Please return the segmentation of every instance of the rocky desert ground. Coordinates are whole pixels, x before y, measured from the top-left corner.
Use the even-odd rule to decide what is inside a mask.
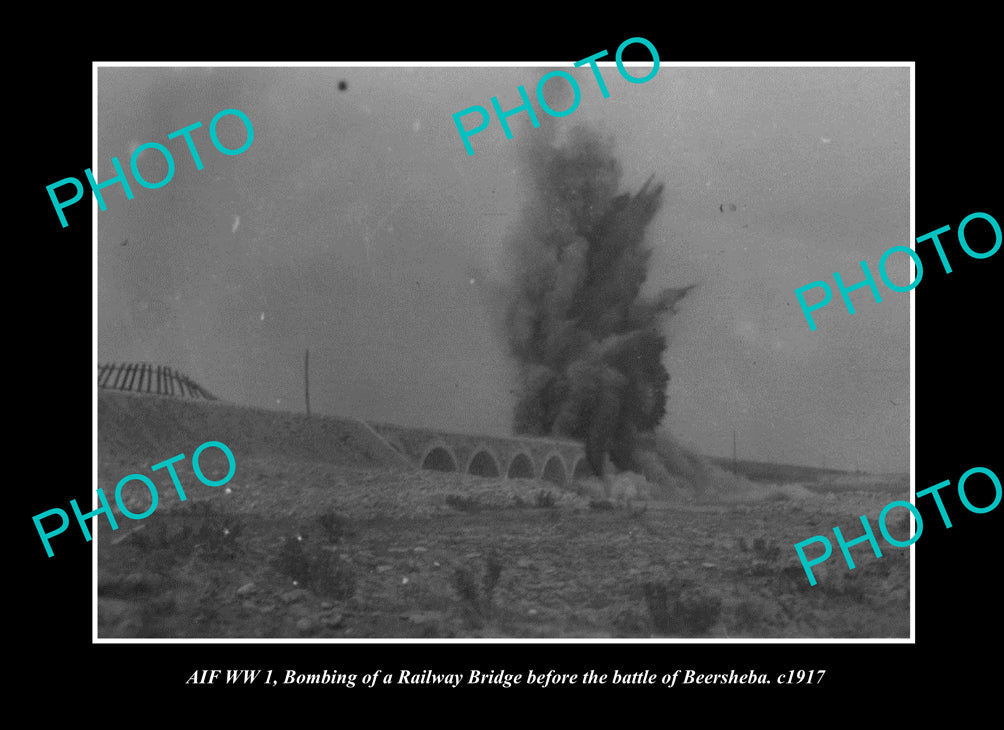
[[[876,519],[888,501],[909,498],[906,479],[859,474],[795,484],[754,483],[716,469],[714,490],[704,494],[651,489],[647,499],[603,501],[584,483],[563,488],[546,481],[504,479],[405,469],[385,463],[358,432],[332,438],[332,424],[313,427],[305,416],[116,393],[99,394],[99,484],[110,497],[120,479],[133,472],[149,475],[158,486],[158,508],[138,522],[118,515],[119,529],[112,531],[102,518],[98,534],[98,637],[140,639],[235,638],[367,639],[396,637],[438,639],[494,637],[530,639],[596,638],[909,638],[909,550],[889,546],[879,537],[884,557],[877,559],[866,544],[851,549],[858,567],[849,571],[838,551],[814,571],[819,584],[810,586],[792,545],[840,526],[847,537],[860,535],[860,514]],[[216,439],[228,444],[237,463],[235,475],[224,487],[206,487],[193,474],[189,457],[202,442]],[[176,467],[188,500],[180,501],[165,470],[150,472],[151,465],[185,452]],[[220,479],[228,469],[221,451],[207,448],[200,462],[207,478]],[[139,513],[150,504],[144,488],[131,484],[123,493],[127,508]],[[907,539],[907,522],[893,520],[890,528],[897,539]]]

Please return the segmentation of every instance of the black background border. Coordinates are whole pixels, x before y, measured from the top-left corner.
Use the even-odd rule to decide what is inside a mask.
[[[984,665],[998,641],[997,562],[990,535],[998,529],[1000,512],[971,516],[958,505],[953,486],[965,470],[980,465],[1004,475],[999,457],[1000,327],[994,295],[1003,253],[981,261],[964,256],[954,236],[960,221],[973,211],[987,212],[1001,222],[999,68],[976,22],[939,19],[938,28],[881,27],[852,20],[828,24],[825,39],[817,31],[737,34],[743,19],[720,17],[699,26],[642,19],[614,24],[602,19],[574,32],[563,24],[480,36],[472,17],[446,16],[466,31],[421,32],[403,39],[381,30],[361,37],[332,27],[330,42],[283,43],[178,45],[139,49],[120,44],[47,55],[50,62],[23,68],[23,96],[37,111],[31,124],[22,116],[12,140],[23,159],[13,174],[16,205],[9,213],[24,221],[29,264],[26,278],[40,306],[17,324],[30,362],[10,363],[19,372],[41,363],[35,386],[19,393],[35,435],[18,454],[40,465],[17,488],[26,502],[17,506],[16,550],[28,573],[26,652],[18,661],[36,682],[45,682],[75,716],[99,710],[85,699],[113,686],[118,709],[150,709],[154,696],[167,714],[173,698],[200,703],[287,702],[294,697],[298,706],[400,698],[409,709],[441,706],[445,699],[488,699],[528,698],[553,704],[580,698],[648,703],[720,700],[719,713],[731,713],[728,702],[772,704],[781,717],[835,698],[854,701],[909,696],[927,689],[960,690],[973,701],[991,687],[995,673]],[[91,167],[92,61],[189,59],[224,62],[238,59],[288,61],[577,60],[639,34],[653,42],[663,61],[916,61],[916,236],[949,224],[953,230],[943,237],[954,272],[946,275],[932,249],[921,247],[925,278],[916,291],[916,489],[950,479],[954,484],[944,494],[955,527],[945,531],[935,510],[921,501],[926,530],[916,547],[916,644],[617,644],[420,644],[251,644],[91,645],[91,546],[63,544],[54,559],[46,559],[30,516],[76,499],[89,505],[92,480],[92,252],[90,214],[75,206],[69,229],[60,229],[43,186]],[[382,686],[366,688],[185,686],[194,670],[238,667],[366,672],[404,670],[465,671],[471,669],[662,672],[691,668],[701,673],[754,670],[772,675],[791,669],[828,669],[820,686],[602,687],[585,696],[585,688],[461,688]],[[890,712],[904,707],[903,700],[887,703]]]

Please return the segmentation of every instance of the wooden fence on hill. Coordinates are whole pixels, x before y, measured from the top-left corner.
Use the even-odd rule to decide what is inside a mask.
[[[218,399],[182,373],[166,366],[154,365],[147,363],[128,363],[116,364],[98,365],[98,385],[102,388],[197,399],[216,400]]]

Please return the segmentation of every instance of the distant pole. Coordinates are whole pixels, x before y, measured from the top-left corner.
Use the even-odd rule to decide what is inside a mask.
[[[736,431],[737,430],[733,429],[733,463],[734,471],[737,471],[737,459],[736,436]]]
[[[309,391],[309,347],[305,352],[305,390],[306,412],[309,417],[310,414]]]

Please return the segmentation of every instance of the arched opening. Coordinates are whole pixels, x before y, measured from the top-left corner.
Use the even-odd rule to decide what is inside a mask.
[[[519,453],[512,459],[506,476],[511,479],[516,478],[532,479],[534,476],[534,471],[531,459],[525,453]]]
[[[487,477],[495,477],[499,476],[499,468],[497,462],[489,452],[483,450],[476,453],[469,463],[468,474]]]
[[[422,468],[432,470],[448,472],[457,471],[457,464],[456,460],[450,452],[443,447],[437,446],[428,452],[422,463]]]
[[[564,486],[566,482],[566,474],[564,466],[560,458],[557,454],[553,454],[547,460],[540,477],[559,486]]]

